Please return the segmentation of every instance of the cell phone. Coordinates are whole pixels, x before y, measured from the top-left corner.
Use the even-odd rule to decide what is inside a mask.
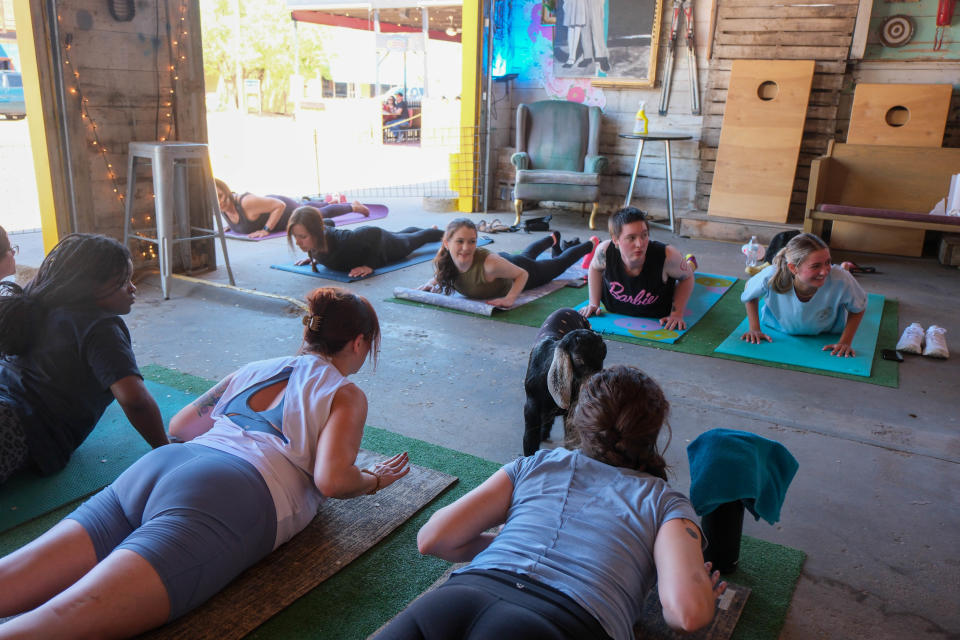
[[[881,357],[885,360],[889,360],[899,362],[903,362],[904,358],[900,352],[894,349],[883,349],[881,352]]]

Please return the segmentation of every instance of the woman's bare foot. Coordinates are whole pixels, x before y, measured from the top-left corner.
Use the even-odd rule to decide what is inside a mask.
[[[355,212],[360,213],[364,216],[369,216],[370,213],[369,208],[360,202],[356,200],[352,202],[352,210]]]

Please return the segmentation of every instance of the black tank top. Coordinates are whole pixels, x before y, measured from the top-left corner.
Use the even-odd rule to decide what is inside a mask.
[[[675,288],[675,280],[668,277],[667,282],[663,283],[663,270],[666,257],[666,244],[650,240],[646,253],[641,273],[635,277],[629,275],[626,271],[619,249],[611,242],[606,249],[606,266],[603,275],[602,303],[609,312],[638,317],[661,318],[670,314]]]

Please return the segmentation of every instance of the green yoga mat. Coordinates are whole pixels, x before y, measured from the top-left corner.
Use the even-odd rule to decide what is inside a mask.
[[[74,453],[65,469],[51,476],[43,477],[35,473],[28,472],[17,474],[0,488],[0,531],[4,531],[76,499],[89,495],[110,483],[133,462],[148,451],[150,447],[130,424],[119,405],[115,401],[107,409],[92,433]],[[184,406],[196,396],[154,380],[147,380],[146,386],[159,405],[165,424]],[[149,375],[150,369],[145,367],[144,374]]]
[[[386,454],[408,450],[414,463],[459,477],[459,482],[369,551],[249,635],[250,640],[273,640],[279,638],[317,639],[334,637],[345,640],[366,638],[438,579],[450,565],[445,561],[419,554],[416,547],[416,533],[434,511],[467,493],[500,468],[500,464],[377,428],[367,426],[361,447]],[[781,628],[806,555],[802,551],[744,536],[738,570],[726,578],[753,589],[733,636],[735,640],[776,639]],[[76,500],[54,511],[0,534],[0,555],[6,554],[38,536],[70,512],[80,501]],[[156,367],[143,369],[146,376],[194,396],[213,384],[195,377]]]
[[[813,336],[789,335],[766,327],[762,328],[773,341],[753,344],[744,341],[739,338],[750,329],[747,317],[717,348],[716,352],[760,360],[862,376],[870,376],[884,305],[884,296],[869,293],[867,306],[860,325],[853,339],[852,346],[856,355],[852,357],[838,357],[822,349],[826,345],[836,343],[841,334],[824,334]]]
[[[721,298],[696,325],[674,343],[669,343],[613,334],[604,334],[605,339],[660,349],[745,362],[753,364],[841,378],[896,388],[898,384],[898,374],[897,363],[880,359],[879,348],[872,363],[872,373],[869,378],[843,373],[773,362],[766,362],[740,356],[715,353],[716,348],[740,323],[745,317],[745,308],[739,299],[746,281],[740,279]],[[491,320],[534,327],[539,327],[552,311],[562,307],[575,307],[583,301],[584,291],[576,289],[565,288],[515,309],[490,316]],[[898,302],[887,299],[884,303],[883,314],[880,324],[877,343],[882,348],[893,348],[898,338]],[[453,313],[460,312],[393,298],[386,298],[388,302],[411,305]],[[461,314],[476,318],[475,314]]]

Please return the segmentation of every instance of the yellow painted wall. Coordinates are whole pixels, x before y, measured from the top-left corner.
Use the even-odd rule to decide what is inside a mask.
[[[479,149],[477,149],[481,92],[481,64],[483,40],[483,0],[464,0],[462,18],[462,71],[460,151],[451,155],[451,188],[458,193],[458,211],[463,212],[474,212],[479,206],[479,199],[473,187],[477,180],[477,163],[473,160]]]
[[[44,120],[44,111],[41,105],[41,93],[36,55],[36,50],[34,17],[42,19],[40,15],[34,16],[30,9],[30,0],[14,0],[14,11],[17,28],[17,42],[20,53],[21,68],[29,131],[38,191],[42,234],[45,254],[59,241],[54,199],[52,175],[50,170],[51,162],[48,153],[47,124]],[[51,123],[51,130],[55,129]]]

